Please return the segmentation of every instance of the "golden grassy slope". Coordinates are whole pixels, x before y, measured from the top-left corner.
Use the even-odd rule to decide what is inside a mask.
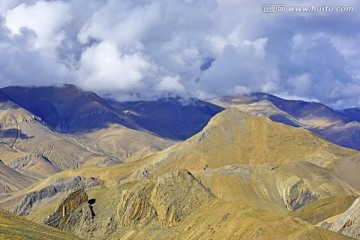
[[[342,159],[336,163],[335,168],[335,172],[339,174],[339,176],[343,179],[351,186],[357,190],[360,191],[360,153],[357,154],[347,158]]]
[[[292,163],[300,161],[306,161],[322,167],[331,168],[336,161],[344,157],[354,155],[356,151],[340,147],[320,138],[309,131],[299,128],[295,128],[282,124],[271,121],[264,117],[259,117],[248,115],[236,109],[228,109],[216,115],[202,131],[194,136],[183,142],[175,145],[153,156],[153,160],[145,167],[150,174],[158,174],[176,168],[184,168],[193,171],[197,171],[206,168],[214,169],[229,165],[239,164],[244,165],[257,165],[270,163],[277,164],[283,164]],[[134,179],[139,175],[139,171],[133,174]]]
[[[357,197],[355,196],[342,196],[340,197],[331,197],[322,199],[310,204],[303,207],[289,214],[289,216],[296,218],[300,218],[310,223],[315,225],[331,217],[342,213],[346,211],[353,203]]]
[[[192,239],[196,240],[205,239],[246,239],[273,240],[281,239],[296,240],[309,239],[313,240],[322,239],[332,239],[336,240],[345,239],[351,239],[344,236],[326,231],[317,227],[309,225],[301,221],[276,215],[270,214],[266,212],[239,205],[235,206],[226,202],[216,200],[195,210],[188,218],[171,228],[160,229],[156,227],[124,229],[117,232],[108,239]]]
[[[70,136],[83,145],[92,150],[114,158],[123,161],[139,160],[140,159],[149,156],[174,144],[174,141],[161,138],[152,134],[127,128],[118,124],[112,124],[106,128],[82,134],[75,134]]]
[[[28,187],[20,190],[16,192],[10,196],[0,198],[0,207],[10,211],[10,210],[14,208],[21,199],[24,196],[28,193],[38,191],[45,187],[50,185],[59,179],[71,178],[72,177],[79,176],[88,177],[86,178],[93,177],[99,179],[103,181],[106,188],[113,187],[117,185],[120,181],[126,179],[133,172],[140,168],[145,164],[149,162],[150,158],[134,162],[124,163],[110,167],[99,167],[92,165],[79,168],[78,169],[68,170],[61,172],[43,180],[39,181],[35,184]],[[51,205],[54,209],[56,206],[56,201],[60,202],[60,199],[52,202],[48,202],[43,217],[51,211]],[[117,196],[115,192],[108,195],[111,197]],[[40,222],[43,219],[39,219]]]
[[[187,180],[165,182],[163,176],[157,179],[145,179],[139,182],[124,184],[114,181],[108,182],[105,188],[95,188],[88,191],[89,199],[97,199],[92,208],[96,214],[93,223],[76,230],[77,234],[88,239],[99,239],[107,235],[109,239],[251,239],[255,238],[262,239],[349,239],[343,236],[338,235],[286,216],[252,208],[238,203],[232,203],[213,197],[201,201],[198,192],[188,193],[185,189],[193,186]],[[127,210],[135,211],[129,216],[139,216],[139,224],[134,223],[125,227],[119,217],[119,207],[125,192],[133,191],[142,197],[138,199],[156,199],[156,193],[162,192],[164,197],[159,200],[155,200],[156,203],[165,205],[173,203],[165,199],[182,199],[178,196],[174,198],[176,192],[166,188],[179,189],[180,194],[193,194],[192,199],[200,199],[192,205],[192,211],[180,221],[169,226],[162,226],[155,222],[144,224],[141,219],[147,216],[147,205],[140,202],[133,208]],[[48,203],[52,207],[40,208],[27,218],[40,222],[58,207],[59,201]],[[165,189],[149,191],[147,189],[149,181],[154,185],[162,183]],[[115,169],[119,170],[124,177],[126,173],[119,165],[111,168],[101,168],[109,174]],[[126,167],[128,171],[135,163],[130,163]]]
[[[299,123],[298,120],[293,117],[287,113],[281,110],[268,100],[264,100],[253,103],[247,103],[246,101],[233,99],[232,101],[227,101],[223,99],[215,99],[209,102],[219,106],[226,108],[235,108],[245,112],[249,114],[255,115],[259,114],[264,115],[268,117],[272,115],[282,115],[282,116],[287,118],[295,123]]]
[[[9,240],[20,240],[31,239],[54,240],[65,240],[80,239],[79,237],[60,231],[56,229],[35,223],[29,221],[19,217],[15,216],[15,215],[0,209],[0,239]]]
[[[292,164],[280,165],[268,164],[255,166],[239,165],[228,166],[214,170],[197,171],[195,174],[201,181],[208,188],[218,197],[227,201],[242,203],[257,208],[265,209],[274,212],[288,212],[315,201],[318,199],[326,198],[332,196],[345,196],[358,194],[358,193],[347,184],[329,171],[310,163],[302,162],[290,163]]]
[[[226,108],[235,108],[245,112],[253,115],[260,114],[264,115],[268,117],[276,115],[281,116],[285,119],[286,118],[294,123],[307,128],[324,128],[335,125],[342,122],[338,119],[334,119],[330,117],[326,116],[320,117],[314,117],[310,115],[306,117],[302,118],[296,118],[292,116],[286,112],[280,109],[276,106],[269,100],[262,100],[257,102],[249,103],[247,97],[241,98],[216,99],[209,101],[216,105]]]

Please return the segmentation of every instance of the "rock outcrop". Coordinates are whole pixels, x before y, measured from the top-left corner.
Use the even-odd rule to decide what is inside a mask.
[[[332,223],[330,223],[326,221],[321,224],[321,227],[337,233],[341,233],[342,234],[353,238],[360,239],[360,198],[357,198],[351,206],[351,207],[338,217],[336,221]]]
[[[81,188],[70,194],[59,206],[55,212],[51,214],[48,218],[44,220],[43,224],[69,232],[73,232],[77,227],[83,224],[88,224],[93,218],[94,214],[88,200],[88,196],[83,188]]]
[[[17,206],[13,209],[13,213],[18,214],[16,215],[23,216],[28,215],[32,211],[35,204],[44,199],[52,197],[59,193],[63,192],[72,191],[76,189],[85,188],[96,186],[100,185],[102,182],[95,178],[86,178],[79,176],[71,178],[60,179],[45,187],[38,191],[32,192],[25,195]]]
[[[186,170],[176,170],[162,175],[155,180],[147,180],[145,179],[126,190],[122,192],[119,205],[118,206],[118,215],[120,218],[120,224],[125,227],[128,227],[136,225],[144,226],[153,223],[157,223],[161,226],[172,226],[179,222],[189,214],[190,214],[193,209],[213,197],[210,191],[206,188]]]

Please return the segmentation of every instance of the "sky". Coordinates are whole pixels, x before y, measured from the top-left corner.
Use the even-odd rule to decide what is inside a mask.
[[[0,87],[14,85],[37,86],[60,85],[67,83],[75,84],[82,88],[122,100],[150,99],[169,96],[179,96],[209,99],[225,96],[234,96],[254,92],[265,92],[288,98],[322,102],[336,108],[360,106],[360,1],[354,0],[148,0],[0,0]],[[354,12],[290,12],[292,6],[354,6]],[[266,12],[271,4],[285,6],[284,12]]]

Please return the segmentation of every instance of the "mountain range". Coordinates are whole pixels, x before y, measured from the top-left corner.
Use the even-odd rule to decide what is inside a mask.
[[[251,114],[262,114],[274,121],[286,124],[292,126],[305,128],[332,142],[341,146],[360,150],[360,108],[350,108],[338,110],[329,107],[321,103],[315,102],[307,102],[299,100],[287,100],[269,94],[261,93],[255,93],[238,97],[226,97],[219,99],[212,100],[211,102],[220,106],[227,108],[231,107],[236,108]]]
[[[58,87],[7,87],[0,90],[0,209],[0,237],[7,239],[40,239],[39,232],[44,232],[44,239],[78,239],[192,239],[360,239],[360,226],[358,222],[360,185],[359,171],[360,167],[360,117],[358,108],[336,110],[319,103],[283,99],[269,94],[259,93],[204,101],[192,98],[186,99],[178,97],[148,101],[124,102],[99,96],[95,93],[84,91],[73,85]],[[20,234],[17,226],[22,226],[27,230]]]

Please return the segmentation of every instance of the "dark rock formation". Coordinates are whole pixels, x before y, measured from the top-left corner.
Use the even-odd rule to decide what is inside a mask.
[[[303,180],[301,180],[291,187],[288,198],[286,203],[289,209],[293,210],[294,211],[310,203],[315,202],[318,198],[314,192],[304,186],[304,184]]]
[[[44,199],[49,198],[54,196],[58,193],[70,191],[81,188],[86,188],[100,185],[101,181],[95,178],[86,178],[79,176],[71,178],[60,179],[54,182],[50,185],[38,191],[26,194],[20,202],[13,210],[14,213],[20,216],[24,216],[29,214],[32,210],[33,206],[38,202]]]
[[[94,215],[90,206],[88,202],[88,196],[83,188],[77,190],[69,195],[59,206],[57,210],[48,217],[43,223],[52,227],[60,229],[69,232],[73,232],[80,224],[87,223],[91,221]]]

